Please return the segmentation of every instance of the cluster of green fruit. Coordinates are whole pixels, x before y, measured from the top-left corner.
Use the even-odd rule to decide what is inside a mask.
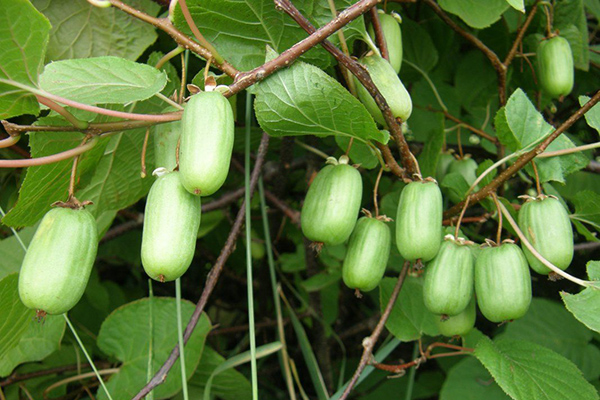
[[[151,278],[163,282],[177,279],[188,269],[193,258],[201,217],[201,196],[210,196],[222,186],[227,176],[233,148],[234,134],[234,119],[231,105],[223,95],[215,91],[208,91],[192,96],[185,108],[182,120],[161,127],[156,138],[156,159],[158,179],[153,183],[146,202],[141,252],[142,263],[146,272]],[[32,240],[21,267],[19,278],[19,296],[27,307],[38,310],[38,315],[65,313],[75,306],[85,291],[98,248],[98,235],[95,217],[76,200],[49,211],[42,220]],[[180,151],[176,149],[180,140]]]

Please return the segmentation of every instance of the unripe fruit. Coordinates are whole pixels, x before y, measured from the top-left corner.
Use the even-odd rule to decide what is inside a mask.
[[[441,192],[436,182],[424,180],[410,183],[402,190],[398,207],[396,222],[396,243],[399,251],[403,258],[410,261],[418,259],[428,261],[434,258],[438,252],[442,241],[442,220],[443,202]]]
[[[436,257],[428,264],[424,281],[423,293],[425,305],[431,313],[451,316],[460,314],[467,306],[472,297],[473,293],[474,260],[471,251],[468,246],[464,244],[464,240],[456,241],[452,238],[443,242]]]
[[[539,73],[539,82],[544,92],[554,98],[568,95],[572,90],[574,82],[574,66],[572,50],[567,39],[559,36],[556,36],[549,39],[542,41],[539,45],[537,53]]]
[[[558,199],[546,196],[542,196],[526,201],[519,211],[518,219],[520,228],[531,245],[547,260],[564,271],[570,264],[574,255],[573,233],[572,226],[567,212]],[[521,246],[532,269],[541,274],[548,275],[551,271],[526,248],[523,243]]]
[[[470,185],[474,183],[477,178],[477,172],[478,165],[476,161],[469,157],[465,157],[458,160],[456,159],[450,163],[447,173],[458,173],[464,177],[466,182]]]
[[[340,244],[346,241],[354,229],[358,215],[362,198],[362,179],[357,169],[347,164],[347,157],[338,164],[326,166],[317,174],[308,191],[301,211],[301,225],[304,235],[312,241],[332,245]]]
[[[60,314],[67,312],[77,304],[85,291],[96,255],[98,244],[98,237],[96,219],[85,209],[54,208],[47,213],[42,220],[30,244],[22,264],[19,276],[19,292],[21,300],[27,307],[38,310],[39,313]]]
[[[191,194],[181,185],[180,173],[176,171],[159,177],[151,187],[147,200],[145,209],[141,253],[142,264],[149,277],[162,282],[174,280],[183,275],[189,267],[194,255],[197,236],[201,218],[201,198]]]
[[[179,166],[182,184],[190,193],[203,196],[209,196],[218,190],[223,184],[228,174],[233,147],[234,137],[234,123],[233,112],[229,102],[221,93],[214,91],[212,92],[201,92],[191,97],[184,110],[181,122],[182,127],[179,160]]]
[[[391,235],[390,230],[385,222],[376,218],[366,217],[362,217],[358,221],[349,241],[346,255],[343,265],[343,282],[350,288],[366,292],[370,291],[377,287],[383,276],[386,268],[389,257],[391,244]]]
[[[398,20],[399,16],[395,15],[387,14],[381,10],[378,10],[379,15],[379,19],[385,40],[389,56],[389,63],[397,74],[400,70],[403,56],[402,37],[401,28]],[[369,29],[369,34],[372,40],[376,41],[376,36],[372,25]]]
[[[394,117],[399,118],[405,121],[409,118],[412,112],[412,101],[410,96],[394,69],[389,62],[377,55],[370,55],[361,59],[361,63],[366,67],[375,85],[386,100]],[[359,81],[355,79],[358,97],[363,104],[376,121],[382,125],[386,125],[385,120],[381,111],[372,97],[367,90]]]
[[[451,164],[456,161],[455,157],[450,153],[446,152],[441,152],[436,168],[436,181],[441,182],[445,176],[447,174]]]
[[[499,322],[516,319],[525,315],[531,302],[531,280],[526,258],[520,248],[516,244],[505,243],[498,247],[488,247],[481,250],[477,258],[475,266],[475,289],[480,310],[487,319],[493,322]]]
[[[472,330],[475,324],[476,316],[476,302],[474,297],[472,297],[468,305],[462,312],[457,315],[446,318],[441,318],[437,319],[437,325],[441,334],[448,337],[457,336],[465,336]]]

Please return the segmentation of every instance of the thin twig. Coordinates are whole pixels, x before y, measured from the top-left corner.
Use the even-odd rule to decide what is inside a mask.
[[[383,171],[383,166],[382,169],[381,167],[377,176],[373,191],[373,198],[375,213],[375,217],[378,217],[379,215],[378,194],[378,190]]]
[[[534,160],[531,160],[531,163],[533,168],[535,179],[536,187],[538,196],[541,195],[542,195],[542,190],[539,176],[538,171],[534,158]]]
[[[502,211],[500,207],[499,201],[495,192],[492,192],[491,195],[496,206],[498,215],[498,224],[496,238],[496,244],[499,246],[501,243],[501,235],[503,222],[502,217]]]
[[[455,235],[454,235],[456,239],[460,236],[459,235],[460,226],[463,220],[464,215],[468,206],[470,200],[470,196],[467,196],[466,201],[465,199],[465,204],[458,219],[455,230]]]
[[[519,157],[513,164],[503,171],[487,185],[471,196],[471,205],[476,204],[488,196],[511,177],[515,174],[534,158],[543,153],[548,146],[558,137],[570,127],[589,110],[600,101],[600,89],[589,101],[574,113],[539,145],[532,150]],[[444,218],[448,218],[459,213],[464,205],[464,201],[449,209],[444,214]]]
[[[343,400],[347,399],[350,393],[357,382],[363,370],[367,366],[371,359],[374,347],[385,326],[385,324],[390,314],[397,299],[406,277],[410,263],[411,262],[406,261],[399,276],[395,286],[392,292],[389,300],[383,313],[371,335],[363,340],[363,345],[364,349],[361,358],[360,362],[351,379],[339,400]]]
[[[212,56],[208,59],[214,59],[218,65],[223,64],[224,59],[217,51],[211,43],[207,41],[204,37],[200,32],[193,19],[190,13],[185,0],[178,0],[182,13],[185,19],[188,26],[200,44],[210,52]]]
[[[79,129],[86,129],[89,124],[87,121],[82,121],[77,118],[70,112],[60,105],[53,101],[45,97],[36,94],[37,101],[42,104],[53,110],[59,114],[75,127]]]
[[[534,4],[533,4],[527,17],[517,34],[517,36],[512,46],[503,63],[507,67],[509,66],[517,53],[517,49],[522,42],[524,35],[537,11],[539,0],[535,0]]]
[[[482,130],[472,126],[452,115],[447,111],[442,110],[437,112],[442,112],[446,118],[464,127],[479,136],[486,139],[491,142],[495,144],[499,143],[498,138],[488,134]]]
[[[225,263],[233,251],[237,238],[241,231],[245,215],[245,209],[243,204],[242,204],[226,242],[217,260],[208,275],[206,281],[203,291],[194,311],[186,327],[184,334],[184,342],[187,342],[195,328],[202,313],[218,281],[220,274],[223,269]],[[133,399],[140,400],[154,388],[164,382],[169,372],[179,356],[179,346],[176,345],[163,365],[154,376],[139,392]],[[268,145],[269,137],[266,133],[263,133],[250,182],[249,189],[252,194],[256,186],[260,172],[262,168]]]
[[[11,159],[7,160],[3,159],[0,160],[0,168],[19,168],[49,164],[68,159],[72,157],[80,155],[93,148],[98,141],[97,137],[94,137],[86,143],[69,150],[48,156],[26,159]]]
[[[0,148],[5,148],[10,147],[16,144],[20,139],[21,135],[17,134],[18,135],[10,135],[6,138],[0,140]]]

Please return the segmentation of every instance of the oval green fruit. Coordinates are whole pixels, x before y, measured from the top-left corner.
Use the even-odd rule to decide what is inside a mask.
[[[209,196],[218,190],[223,184],[228,174],[233,147],[234,137],[234,123],[233,112],[229,102],[221,93],[214,91],[212,92],[201,92],[191,97],[184,110],[181,122],[182,127],[179,157],[179,166],[182,184],[190,193],[203,196]]]
[[[384,221],[369,217],[362,217],[358,221],[349,241],[346,255],[343,265],[343,282],[350,288],[366,292],[370,291],[377,287],[385,272],[390,253],[391,241],[391,236],[390,229]]]
[[[428,261],[434,258],[437,254],[442,241],[442,223],[443,201],[441,192],[436,182],[424,180],[410,183],[402,190],[396,216],[396,243],[399,251],[404,259],[412,261],[418,259]]]
[[[183,275],[189,267],[195,252],[196,241],[201,218],[201,198],[190,194],[183,186],[180,178],[181,174],[177,171],[160,176],[151,187],[147,200],[145,209],[141,253],[142,264],[146,272],[151,278],[162,282],[174,280]]]
[[[181,121],[175,121],[167,123],[154,125],[154,148],[155,168],[164,168],[169,172],[174,170],[177,165],[177,145],[180,137],[181,127]],[[174,107],[169,107],[162,112],[171,112],[178,111]]]
[[[530,273],[526,258],[520,248],[516,244],[506,243],[498,247],[483,248],[480,252],[475,265],[475,289],[480,310],[487,319],[497,323],[522,317],[527,312],[532,298]]]
[[[358,215],[362,198],[362,179],[357,169],[345,163],[341,163],[337,165],[329,165],[325,167],[317,174],[308,191],[301,211],[301,225],[304,235],[310,240],[331,245],[341,244],[346,241],[353,231]]]
[[[558,199],[546,196],[541,196],[535,199],[528,200],[521,208],[518,215],[519,226],[526,238],[537,251],[547,260],[562,270],[567,269],[573,259],[574,249],[572,226],[567,212]],[[532,269],[540,274],[547,275],[552,271],[547,267],[530,252],[525,245],[520,244]]]
[[[540,42],[537,53],[539,74],[539,80],[542,90],[549,95],[555,98],[568,95],[572,90],[574,82],[574,64],[572,51],[568,40],[563,37],[557,36]]]
[[[443,241],[436,257],[427,265],[424,281],[423,293],[425,305],[431,313],[451,316],[460,314],[467,306],[473,294],[474,263],[472,253],[468,246],[457,242],[452,239]]]
[[[409,118],[412,112],[412,101],[410,96],[400,79],[388,61],[377,55],[370,55],[361,59],[361,63],[366,67],[375,85],[386,100],[394,117],[399,118],[405,121]],[[355,78],[358,97],[363,104],[376,121],[382,125],[386,125],[384,117],[375,101],[364,86]]]
[[[85,209],[54,208],[47,213],[42,220],[30,244],[22,264],[19,276],[19,292],[21,300],[27,307],[51,314],[61,314],[67,312],[77,304],[84,292],[88,282],[97,251],[98,243],[98,237],[96,219]]]
[[[461,159],[454,159],[449,165],[447,173],[458,173],[464,177],[466,182],[470,185],[474,183],[477,178],[477,170],[478,166],[477,162],[473,159],[469,157],[464,157]]]
[[[441,183],[443,179],[448,172],[451,164],[456,161],[456,160],[452,153],[442,152],[438,160],[436,168],[436,180]]]
[[[454,316],[450,316],[446,318],[441,318],[437,319],[437,325],[441,334],[448,337],[457,336],[463,336],[469,333],[474,327],[476,319],[476,302],[473,296],[466,308],[460,313]]]
[[[402,60],[403,56],[402,37],[401,29],[398,15],[387,14],[381,10],[378,10],[380,22],[389,55],[389,63],[393,68],[397,75],[401,68]],[[369,28],[369,34],[372,40],[376,42],[376,37],[372,24]]]

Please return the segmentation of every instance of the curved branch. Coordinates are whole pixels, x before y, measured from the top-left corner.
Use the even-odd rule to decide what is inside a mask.
[[[547,147],[558,137],[570,127],[588,111],[600,101],[600,89],[592,98],[572,115],[540,144],[532,150],[522,155],[509,167],[501,173],[487,185],[474,194],[470,198],[470,205],[474,205],[488,196],[511,177],[524,167],[534,158],[544,152]],[[455,205],[444,213],[444,218],[447,219],[460,212],[464,205],[464,201]]]
[[[84,153],[93,148],[96,144],[98,140],[97,136],[93,138],[85,144],[66,151],[48,156],[28,159],[8,160],[0,160],[0,168],[17,168],[35,166],[43,165],[65,160]]]
[[[20,134],[14,135],[9,134],[9,137],[0,140],[0,148],[3,148],[10,147],[16,144],[20,139]]]
[[[242,203],[226,242],[218,258],[207,277],[206,283],[200,298],[184,332],[184,343],[186,343],[194,330],[223,269],[225,263],[233,251],[236,242],[241,230],[245,216],[245,210],[244,203]],[[145,396],[153,389],[164,382],[171,368],[172,368],[179,356],[179,345],[176,345],[163,365],[150,381],[140,391],[133,399],[140,400]],[[263,133],[250,183],[250,196],[253,193],[257,183],[268,147],[269,137],[266,133]]]

